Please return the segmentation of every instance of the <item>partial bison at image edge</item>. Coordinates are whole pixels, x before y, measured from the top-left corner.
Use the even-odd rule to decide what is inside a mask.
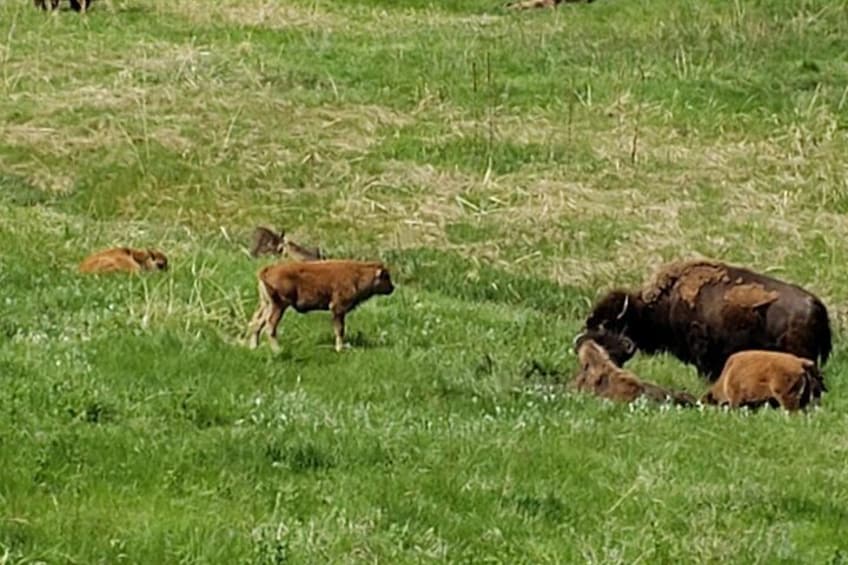
[[[332,314],[336,350],[341,351],[343,347],[346,314],[374,295],[390,295],[395,290],[389,272],[384,263],[348,260],[326,260],[328,261],[285,262],[265,267],[257,272],[259,304],[250,323],[248,338],[254,348],[258,346],[261,334],[265,331],[273,349],[278,349],[277,338],[277,328],[285,311],[290,307],[301,313],[317,310],[329,310]]]
[[[729,356],[739,351],[752,349],[782,351],[825,364],[831,352],[831,331],[827,309],[819,298],[802,288],[746,269],[708,260],[696,260],[665,264],[641,290],[612,290],[596,303],[586,321],[586,329],[620,333],[633,341],[638,350],[648,354],[669,352],[683,362],[693,364],[701,375],[712,381],[718,378]]]

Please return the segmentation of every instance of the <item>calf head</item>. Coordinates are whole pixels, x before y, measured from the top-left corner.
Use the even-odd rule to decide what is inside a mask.
[[[391,295],[394,289],[394,288],[389,271],[383,264],[379,264],[375,270],[373,278],[371,282],[371,289],[374,294]]]
[[[601,329],[594,329],[585,331],[577,336],[574,341],[575,351],[579,357],[582,355],[587,356],[592,355],[593,347],[582,347],[589,342],[594,342],[594,345],[604,353],[606,357],[616,365],[621,367],[635,355],[637,349],[635,343],[625,335]],[[583,365],[583,359],[581,359],[581,365]],[[599,355],[597,352],[593,355]]]
[[[163,271],[168,269],[168,260],[164,253],[160,251],[152,249],[147,249],[148,255],[147,265],[149,270],[161,270]]]
[[[160,251],[152,249],[128,249],[129,253],[134,261],[138,264],[141,269],[150,271],[159,270],[166,270],[168,266],[167,257]]]

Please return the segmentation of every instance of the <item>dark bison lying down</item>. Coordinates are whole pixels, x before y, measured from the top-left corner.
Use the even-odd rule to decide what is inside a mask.
[[[711,261],[700,260],[674,263],[663,266],[651,281],[636,291],[614,290],[603,297],[594,307],[586,322],[586,329],[608,331],[622,334],[630,338],[639,350],[649,354],[666,351],[683,361],[694,365],[702,375],[713,381],[719,376],[728,357],[738,351],[756,349],[788,352],[824,364],[831,351],[831,334],[827,310],[817,297],[801,288],[749,270]]]

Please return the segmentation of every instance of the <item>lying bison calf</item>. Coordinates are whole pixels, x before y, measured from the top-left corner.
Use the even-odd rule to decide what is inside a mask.
[[[683,406],[693,406],[697,400],[687,393],[668,391],[652,383],[641,380],[631,372],[622,369],[611,359],[610,350],[620,360],[628,360],[636,350],[636,346],[626,337],[600,332],[589,332],[579,336],[575,341],[576,350],[581,367],[571,386],[577,390],[587,392],[618,402],[630,403],[641,397],[658,402],[667,402]],[[603,347],[594,338],[605,344],[607,348]]]
[[[336,351],[342,350],[345,329],[344,322],[346,314],[375,294],[390,295],[394,289],[389,272],[382,263],[344,260],[296,262],[280,263],[263,268],[258,273],[259,305],[250,324],[249,331],[252,336],[252,347],[257,347],[262,331],[266,331],[272,348],[277,349],[277,328],[286,309],[292,306],[297,312],[304,313],[315,310],[329,310],[332,314]]]
[[[779,406],[789,411],[794,411],[806,407],[810,402],[818,403],[823,389],[822,378],[816,365],[813,361],[789,353],[759,350],[749,350],[730,355],[718,380],[702,398],[704,404],[728,405],[732,407],[745,406],[755,408],[768,404],[773,407]]]
[[[124,272],[137,273],[143,271],[154,271],[165,270],[169,267],[166,256],[160,251],[152,249],[138,249],[123,247],[119,247],[101,251],[93,254],[86,258],[79,266],[80,273],[99,273]]]

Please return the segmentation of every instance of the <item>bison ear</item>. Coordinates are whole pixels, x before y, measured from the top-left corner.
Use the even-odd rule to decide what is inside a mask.
[[[621,338],[625,345],[626,351],[628,355],[633,355],[636,350],[636,345],[633,340],[626,336],[622,335]]]
[[[379,267],[376,269],[375,276],[376,279],[380,279],[385,277],[386,271],[384,267]]]

